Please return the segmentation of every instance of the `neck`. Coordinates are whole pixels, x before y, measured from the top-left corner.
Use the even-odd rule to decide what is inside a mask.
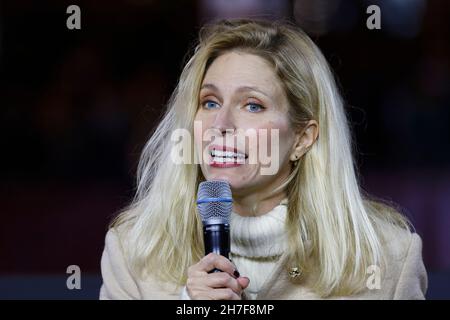
[[[265,214],[269,212],[278,205],[280,204],[281,200],[287,197],[285,190],[280,192],[268,198],[264,198],[263,200],[260,200],[260,193],[255,193],[245,196],[233,195],[233,211],[238,214],[242,216],[260,216]],[[257,207],[253,208],[255,203],[257,203]]]

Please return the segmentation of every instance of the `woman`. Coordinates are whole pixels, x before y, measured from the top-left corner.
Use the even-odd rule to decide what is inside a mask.
[[[417,234],[410,232],[406,219],[391,207],[364,194],[358,185],[351,149],[351,138],[341,98],[328,65],[320,51],[302,31],[290,24],[245,20],[216,22],[202,29],[198,46],[182,72],[179,83],[169,102],[166,114],[145,147],[139,164],[137,193],[131,205],[114,220],[107,234],[102,261],[103,283],[99,298],[106,299],[308,299],[331,298],[367,299],[424,299],[427,281],[421,254],[421,240]],[[195,198],[199,183],[205,180],[225,180],[229,182],[233,196],[233,210],[231,218],[231,260],[215,254],[204,256],[201,221],[196,212]],[[188,164],[174,162],[172,132],[181,129],[193,134],[193,146],[182,151],[192,161]],[[242,132],[266,133],[266,140],[259,135],[254,144],[242,143]],[[271,155],[269,162],[249,160],[262,149]],[[273,172],[262,173],[270,165]],[[215,268],[223,271],[210,273]]]

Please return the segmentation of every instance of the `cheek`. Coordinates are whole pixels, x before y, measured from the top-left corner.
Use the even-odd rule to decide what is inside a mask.
[[[277,121],[269,121],[266,125],[264,129],[267,129],[267,147],[271,155],[272,149],[272,145],[273,147],[277,146],[279,151],[280,161],[284,156],[284,155],[290,148],[291,142],[292,144],[292,139],[293,135],[289,125],[285,119]]]
[[[201,145],[202,143],[202,138],[204,135],[205,130],[208,128],[208,119],[201,114],[202,113],[197,113],[194,119],[194,140],[196,144]]]
[[[290,150],[291,147],[293,142],[294,136],[294,132],[288,123],[283,123],[279,130],[280,152],[282,150]]]
[[[202,122],[196,120],[194,123],[194,140],[196,144],[201,143],[203,132],[203,127]]]

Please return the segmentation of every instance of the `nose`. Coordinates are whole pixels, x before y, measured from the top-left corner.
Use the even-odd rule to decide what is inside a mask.
[[[224,135],[227,133],[234,133],[236,129],[235,124],[235,122],[233,116],[229,107],[223,106],[223,107],[219,109],[212,124],[212,128],[220,131],[221,134]]]

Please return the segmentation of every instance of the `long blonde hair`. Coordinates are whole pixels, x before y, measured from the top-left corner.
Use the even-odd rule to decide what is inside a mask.
[[[310,266],[314,266],[317,278],[313,288],[321,297],[350,294],[363,289],[367,266],[380,264],[382,260],[382,234],[379,226],[382,222],[407,227],[407,221],[393,207],[372,199],[359,187],[352,154],[352,141],[342,101],[332,74],[322,53],[304,32],[290,23],[247,20],[225,20],[203,27],[200,32],[199,42],[181,74],[179,82],[168,103],[166,112],[144,148],[139,163],[137,175],[137,192],[132,202],[111,224],[120,234],[129,264],[137,276],[144,278],[150,275],[162,280],[182,285],[186,282],[187,268],[203,257],[202,224],[196,212],[195,201],[197,188],[203,177],[198,164],[174,164],[169,155],[173,144],[169,135],[176,129],[183,128],[193,132],[193,124],[197,109],[200,86],[208,66],[220,55],[227,51],[238,50],[260,56],[272,65],[284,88],[290,105],[289,117],[294,128],[299,128],[307,121],[314,118],[319,124],[319,137],[294,168],[287,180],[278,189],[285,188],[288,195],[288,217],[286,223],[288,239],[287,253],[289,266],[299,266],[305,273],[314,272]]]

